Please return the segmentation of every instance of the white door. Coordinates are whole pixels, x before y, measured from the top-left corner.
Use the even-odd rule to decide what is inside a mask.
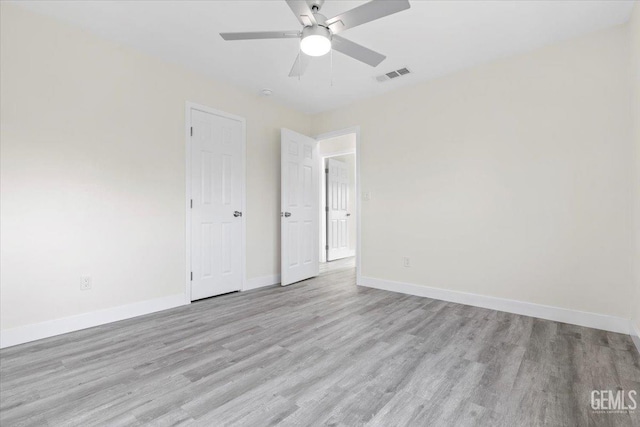
[[[282,128],[281,139],[281,282],[283,286],[319,275],[319,209],[318,205],[319,197],[319,170],[320,166],[317,141],[307,136]]]
[[[327,206],[327,261],[330,261],[346,257],[350,255],[349,244],[349,216],[352,215],[348,212],[349,200],[349,172],[347,163],[329,158],[327,161],[327,170],[326,168],[327,182],[326,200]]]
[[[191,272],[191,299],[195,300],[238,290],[242,288],[242,223],[243,161],[243,122],[237,120],[191,108]]]

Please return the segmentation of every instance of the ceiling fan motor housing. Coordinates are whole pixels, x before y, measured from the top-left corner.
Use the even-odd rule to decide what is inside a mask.
[[[318,26],[326,28],[330,28],[324,23],[327,21],[327,18],[323,15],[319,13],[313,13],[314,17]]]
[[[307,26],[302,29],[301,38],[303,39],[309,36],[316,35],[331,39],[331,32],[328,28],[321,25],[315,25],[313,26]]]

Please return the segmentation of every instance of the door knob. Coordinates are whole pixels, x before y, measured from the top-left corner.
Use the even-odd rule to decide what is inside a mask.
[[[236,217],[242,217],[242,212],[236,211],[234,211],[233,216]]]
[[[284,217],[290,217],[291,215],[291,213],[289,212],[284,212]]]
[[[347,218],[348,217],[352,215],[350,213],[346,213]]]

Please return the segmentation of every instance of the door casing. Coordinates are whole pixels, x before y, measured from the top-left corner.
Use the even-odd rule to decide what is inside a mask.
[[[356,284],[360,286],[362,277],[361,260],[362,247],[361,238],[361,221],[362,201],[361,166],[360,160],[361,156],[361,142],[360,125],[346,128],[317,135],[314,137],[318,141],[333,138],[350,134],[355,134],[356,138],[356,146],[355,150],[356,162],[356,189],[354,197],[356,198]],[[350,149],[345,151],[326,153],[319,157],[319,161],[322,162],[320,168],[321,176],[324,175],[324,167],[322,166],[325,158],[340,155],[354,153]],[[324,254],[322,260],[326,262],[326,253],[321,246],[319,254]],[[322,199],[322,191],[320,191],[320,206],[323,206],[324,202]],[[320,234],[323,228],[320,226],[318,232]],[[321,237],[319,245],[323,245]]]

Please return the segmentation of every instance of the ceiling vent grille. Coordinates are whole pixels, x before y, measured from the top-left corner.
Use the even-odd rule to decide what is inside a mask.
[[[378,82],[383,82],[397,78],[411,73],[411,71],[406,67],[404,67],[375,77]]]

